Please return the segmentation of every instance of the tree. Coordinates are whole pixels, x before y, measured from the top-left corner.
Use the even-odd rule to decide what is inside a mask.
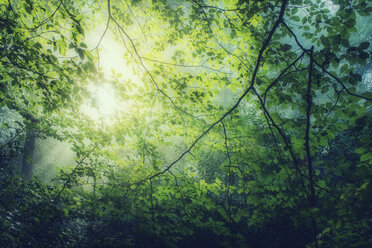
[[[23,118],[23,134],[27,133],[23,163],[26,177],[31,177],[32,168],[28,169],[33,152],[36,130],[43,132],[50,136],[55,136],[56,132],[53,128],[58,119],[51,115],[62,109],[66,109],[80,98],[81,85],[95,69],[92,55],[85,49],[86,45],[80,41],[83,37],[83,30],[80,24],[80,20],[76,19],[76,12],[68,1],[49,2],[46,6],[43,2],[32,1],[18,2],[4,1],[1,5],[1,32],[2,36],[1,47],[1,74],[2,88],[0,97],[2,107],[6,106],[11,110],[17,111]],[[79,56],[58,58],[57,56],[65,56],[70,49],[74,49]]]
[[[17,112],[23,119],[23,128],[28,133],[37,130],[40,136],[51,136],[71,143],[76,154],[75,167],[61,169],[58,182],[55,186],[25,184],[34,192],[43,187],[45,198],[53,201],[44,211],[50,218],[41,224],[46,226],[55,214],[59,221],[56,229],[47,231],[48,235],[64,234],[68,241],[53,240],[55,246],[110,247],[188,247],[197,244],[220,247],[332,247],[367,246],[370,218],[368,209],[372,158],[369,139],[349,137],[369,137],[370,115],[367,111],[372,99],[371,93],[360,87],[363,76],[356,72],[370,61],[370,36],[357,38],[357,27],[370,17],[371,8],[366,1],[285,0],[281,1],[168,1],[148,0],[125,2],[109,0],[103,2],[61,0],[48,2],[48,8],[40,1],[3,2],[1,23],[2,43],[1,93],[2,105]],[[96,122],[79,113],[79,106],[90,97],[86,92],[88,82],[111,77],[102,72],[99,59],[101,41],[111,32],[118,42],[126,48],[124,56],[136,76],[131,80],[124,79],[114,70],[110,80],[122,99],[130,105],[129,110],[119,112],[113,124]],[[98,42],[90,51],[84,41],[84,30],[95,30],[97,18],[106,26]],[[35,205],[27,201],[22,205],[17,204],[1,205],[1,209],[28,209]],[[31,240],[27,234],[25,240],[35,246],[47,246],[47,239]],[[10,199],[15,187],[7,186],[2,195],[3,199]],[[3,233],[10,233],[5,220],[7,215],[1,214]],[[23,222],[17,230],[27,230],[36,224]],[[15,236],[10,234],[4,240],[9,244],[15,244]],[[67,233],[60,230],[67,226],[72,228]],[[344,146],[350,147],[346,153]]]

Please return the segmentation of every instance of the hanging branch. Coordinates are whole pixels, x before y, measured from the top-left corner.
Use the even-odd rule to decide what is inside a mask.
[[[187,211],[187,207],[185,201],[186,198],[181,190],[180,186],[179,186],[177,177],[170,171],[168,171],[174,178],[176,187],[178,192],[179,193],[181,197],[181,201],[184,209],[184,212],[187,217],[189,222],[192,223],[192,218],[188,212]]]
[[[298,161],[295,154],[292,146],[286,135],[282,129],[278,126],[271,116],[264,103],[261,97],[258,93],[254,87],[253,91],[258,98],[261,106],[264,111],[264,114],[267,116],[267,122],[269,126],[271,121],[272,126],[277,130],[289,151],[292,159],[293,164],[297,172],[300,176],[300,181],[306,195],[309,197],[305,185],[303,181],[303,175],[298,164]],[[269,123],[268,121],[269,119],[270,121]]]
[[[107,19],[106,25],[104,31],[101,36],[98,42],[94,48],[90,50],[93,51],[97,49],[97,54],[98,52],[98,48],[100,45],[104,37],[105,36],[108,29],[110,25],[110,19],[111,21],[110,15]],[[110,9],[110,4],[109,6]],[[107,3],[109,4],[111,3]]]
[[[264,111],[264,116],[268,125],[270,132],[274,140],[275,145],[278,152],[279,158],[279,160],[286,172],[288,178],[289,186],[290,186],[293,199],[295,199],[295,195],[292,189],[294,188],[293,185],[291,177],[287,167],[283,161],[282,154],[281,154],[282,152],[279,144],[280,144],[273,130],[272,125],[269,120],[268,117],[268,116]],[[299,175],[295,174],[297,179],[298,179],[298,176]],[[300,178],[299,180],[301,180]]]
[[[131,8],[126,0],[124,0],[125,3],[129,11],[133,17],[136,21],[141,30],[141,32],[144,38],[144,41],[147,42],[147,38],[144,31],[142,26],[138,19],[134,14]]]
[[[342,81],[342,80],[337,77],[324,68],[322,65],[315,60],[314,61],[314,62],[317,66],[321,68],[323,72],[324,72],[339,83],[342,87],[348,94],[356,97],[361,98],[368,101],[372,101],[372,98],[370,98],[357,94],[350,92],[350,91],[345,85]]]
[[[264,50],[265,51],[271,40],[271,39],[279,25],[282,21],[283,19],[285,8],[286,8],[287,0],[284,0],[282,4],[279,16],[273,27],[270,32],[267,38],[264,42],[259,52],[259,53],[258,57],[256,61],[256,65],[254,70],[252,78],[255,78],[259,68],[263,54]],[[251,80],[251,87],[253,87],[254,81],[255,80]]]

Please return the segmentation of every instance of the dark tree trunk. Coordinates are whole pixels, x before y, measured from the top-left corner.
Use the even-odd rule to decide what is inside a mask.
[[[33,158],[35,147],[36,136],[34,132],[30,131],[31,132],[27,132],[24,148],[22,163],[22,174],[26,180],[30,180],[32,178],[33,174]]]

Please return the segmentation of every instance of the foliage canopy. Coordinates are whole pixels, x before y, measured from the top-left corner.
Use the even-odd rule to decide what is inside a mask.
[[[367,77],[371,67],[371,7],[366,0],[289,0],[275,1],[137,0],[133,1],[99,0],[41,0],[11,1],[0,0],[0,61],[1,139],[0,246],[7,247],[366,247],[371,243],[372,145],[371,128],[371,80]],[[17,157],[26,153],[27,139],[31,133],[41,140],[50,137],[70,144],[76,156],[74,166],[63,166],[53,182],[46,183],[39,179],[25,180],[19,173]],[[118,110],[112,121],[95,120],[84,114],[80,107],[91,100],[89,84],[111,84],[119,100],[127,108]],[[124,48],[123,58],[131,72],[114,70],[109,76],[100,60],[102,44],[109,34]],[[102,31],[93,47],[86,38],[102,27]]]

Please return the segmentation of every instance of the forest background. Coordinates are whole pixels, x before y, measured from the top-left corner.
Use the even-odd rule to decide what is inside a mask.
[[[260,1],[232,0],[121,0],[24,0],[0,0],[0,247],[368,247],[372,242],[372,184],[372,121],[371,110],[372,90],[371,33],[372,28],[371,3],[365,0],[264,0]]]

